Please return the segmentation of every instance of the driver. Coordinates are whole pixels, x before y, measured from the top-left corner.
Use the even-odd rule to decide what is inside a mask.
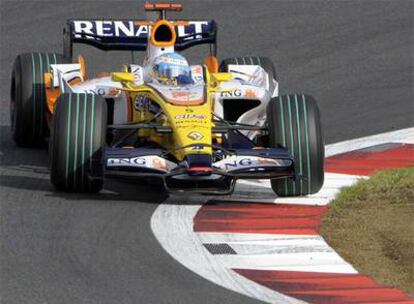
[[[159,56],[154,59],[152,68],[151,75],[161,83],[167,85],[175,86],[193,84],[193,81],[191,75],[191,69],[186,59],[181,55],[177,53],[166,53]]]

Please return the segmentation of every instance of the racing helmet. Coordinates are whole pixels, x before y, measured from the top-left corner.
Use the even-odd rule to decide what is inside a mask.
[[[152,75],[160,82],[164,84],[171,85],[179,85],[192,84],[193,82],[191,76],[191,69],[186,59],[181,55],[177,53],[165,53],[155,58],[153,62],[152,71]]]

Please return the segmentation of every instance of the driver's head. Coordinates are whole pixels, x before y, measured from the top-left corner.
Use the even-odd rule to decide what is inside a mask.
[[[159,81],[164,84],[173,85],[177,85],[190,84],[193,82],[191,76],[191,69],[186,59],[181,55],[177,53],[165,53],[155,58],[153,64],[152,71],[153,76]]]

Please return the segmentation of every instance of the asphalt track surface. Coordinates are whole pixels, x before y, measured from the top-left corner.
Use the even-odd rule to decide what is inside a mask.
[[[1,271],[0,294],[2,303],[255,303],[257,301],[224,289],[199,277],[176,262],[161,248],[151,231],[149,221],[154,210],[160,204],[185,204],[186,198],[178,196],[167,196],[146,185],[127,184],[112,180],[108,182],[104,192],[95,196],[56,193],[48,181],[48,157],[44,150],[16,149],[9,135],[9,86],[12,63],[18,53],[37,51],[61,51],[61,30],[67,18],[107,17],[116,18],[143,18],[142,2],[129,1],[7,1],[1,0],[1,103],[0,124],[1,140],[0,161]],[[282,92],[305,92],[313,95],[319,100],[327,143],[413,126],[413,21],[414,1],[185,1],[184,18],[215,19],[219,24],[219,58],[246,55],[261,55],[270,57],[276,64]],[[97,70],[114,70],[129,62],[130,55],[117,53],[112,57],[88,47],[76,48],[84,54],[91,74]],[[189,53],[190,63],[202,58],[195,50]],[[202,204],[208,197],[193,197],[191,203]]]

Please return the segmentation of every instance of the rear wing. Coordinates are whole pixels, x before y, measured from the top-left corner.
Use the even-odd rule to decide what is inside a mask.
[[[147,47],[147,43],[150,29],[146,20],[68,20],[67,25],[64,31],[64,54],[66,58],[72,58],[73,48],[74,43],[88,44],[105,51],[115,50],[138,51],[145,51]],[[214,54],[216,49],[217,25],[214,20],[208,21],[198,21],[186,20],[188,25],[176,25],[175,28],[177,35],[175,46],[176,50],[180,51],[199,44],[209,44],[214,45]]]

